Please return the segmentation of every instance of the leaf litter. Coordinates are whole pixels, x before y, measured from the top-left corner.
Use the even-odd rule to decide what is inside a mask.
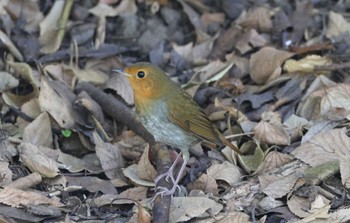
[[[216,151],[209,150],[210,145],[197,145],[191,151],[191,157],[186,174],[181,182],[181,193],[174,195],[169,206],[169,222],[269,222],[274,220],[293,222],[349,222],[350,154],[349,123],[350,111],[349,75],[350,69],[350,21],[346,13],[350,8],[349,1],[338,1],[336,5],[328,1],[241,1],[169,0],[31,1],[10,0],[2,2],[0,40],[2,44],[0,82],[1,101],[0,118],[0,219],[10,222],[21,221],[79,222],[90,221],[101,222],[163,222],[152,202],[157,161],[146,135],[137,136],[143,131],[127,121],[135,118],[133,93],[125,77],[115,75],[112,71],[138,61],[150,61],[163,69],[195,99],[212,120],[216,127],[238,146],[244,154],[238,157],[226,148]],[[82,88],[83,83],[96,88]],[[173,159],[177,152],[172,152],[168,155]],[[124,110],[118,110],[121,103]]]

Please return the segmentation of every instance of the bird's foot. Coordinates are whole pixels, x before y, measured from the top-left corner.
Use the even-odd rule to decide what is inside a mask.
[[[176,186],[175,183],[171,189],[165,188],[167,187],[162,187],[160,186],[156,188],[157,194],[156,192],[155,197],[159,196],[163,197],[164,196],[171,196],[175,193],[177,189],[181,192],[181,187],[177,184]]]
[[[155,184],[157,185],[160,180],[164,178],[166,179],[164,180],[168,183],[170,183],[174,184],[175,183],[175,179],[173,169],[171,168],[165,173],[161,174],[155,178]],[[169,178],[172,181],[170,182],[169,182]]]

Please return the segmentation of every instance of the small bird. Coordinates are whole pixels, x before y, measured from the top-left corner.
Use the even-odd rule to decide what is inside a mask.
[[[170,195],[174,194],[189,159],[189,148],[198,142],[205,141],[219,145],[226,145],[236,152],[240,154],[240,150],[228,141],[213,125],[206,115],[195,101],[181,88],[176,83],[172,82],[165,72],[158,67],[149,63],[141,62],[127,67],[122,70],[114,70],[127,77],[133,90],[137,115],[144,126],[154,137],[157,142],[163,143],[173,147],[179,148],[181,152],[167,172],[158,176],[155,181],[157,182],[164,177],[172,179],[173,185],[172,189],[163,188],[155,195]],[[182,152],[183,161],[178,175],[175,180],[174,173],[174,169]]]

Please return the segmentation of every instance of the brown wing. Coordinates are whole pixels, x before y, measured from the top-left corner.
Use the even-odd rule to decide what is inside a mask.
[[[195,103],[191,97],[183,92],[181,92],[180,97],[182,98],[173,98],[176,100],[171,100],[171,103],[168,103],[169,113],[169,121],[174,123],[180,126],[184,130],[195,135],[203,140],[211,142],[217,144],[221,145],[222,143],[217,132],[217,131],[208,118],[198,105]]]

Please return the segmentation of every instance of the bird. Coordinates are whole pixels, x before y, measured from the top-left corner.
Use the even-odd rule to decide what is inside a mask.
[[[218,145],[225,145],[229,147],[237,153],[241,154],[240,150],[225,138],[213,124],[202,110],[200,106],[195,102],[189,94],[169,78],[167,74],[159,67],[150,63],[144,62],[139,62],[121,69],[113,70],[127,77],[134,94],[134,99],[137,116],[142,124],[154,137],[156,141],[177,148],[181,151],[167,172],[160,175],[155,179],[156,185],[158,181],[164,177],[172,180],[173,185],[171,189],[161,187],[155,196],[173,195],[179,187],[178,185],[185,170],[188,161],[190,157],[189,150],[193,145],[203,141]],[[174,176],[174,169],[182,154],[183,162],[176,178]]]

